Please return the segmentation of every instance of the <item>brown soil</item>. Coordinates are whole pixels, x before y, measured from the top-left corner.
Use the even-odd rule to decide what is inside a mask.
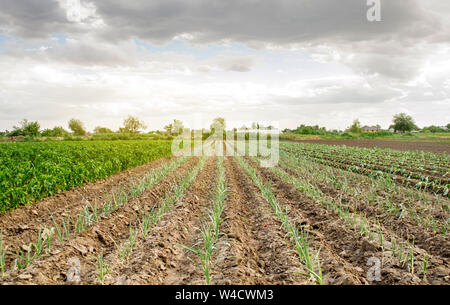
[[[111,278],[119,277],[129,284],[204,284],[204,279],[202,274],[192,261],[198,260],[192,253],[184,249],[182,245],[191,246],[201,239],[198,230],[200,226],[200,216],[205,213],[205,209],[211,202],[211,191],[215,185],[216,175],[216,158],[208,158],[203,168],[191,186],[186,190],[185,195],[172,209],[168,214],[164,216],[146,239],[140,241],[139,245],[132,253],[128,262],[121,262],[116,259],[112,261],[114,271]]]
[[[58,284],[65,283],[67,279],[67,273],[70,267],[68,263],[70,259],[75,258],[80,261],[82,274],[81,278],[83,283],[98,283],[98,278],[96,270],[97,261],[97,257],[101,254],[105,255],[106,262],[109,254],[114,252],[116,248],[115,243],[120,244],[121,240],[128,238],[129,226],[135,227],[138,223],[138,219],[142,211],[147,211],[159,203],[159,200],[168,192],[170,192],[174,183],[184,175],[199,161],[195,158],[191,158],[178,169],[170,174],[158,184],[147,190],[140,196],[131,200],[108,218],[102,219],[92,226],[87,228],[81,235],[72,234],[70,241],[64,241],[62,245],[55,241],[50,254],[45,254],[23,270],[14,270],[12,267],[13,261],[7,262],[8,270],[3,283],[17,283]]]
[[[350,139],[346,140],[294,140],[292,141],[300,142],[316,144],[335,145],[342,145],[360,147],[371,148],[375,147],[384,148],[388,148],[397,150],[408,151],[421,151],[437,153],[445,153],[450,154],[450,143],[444,142],[422,142],[406,141],[384,140],[355,140]]]
[[[259,172],[262,179],[266,179],[271,182],[278,201],[289,208],[292,217],[297,218],[299,223],[313,229],[311,233],[315,236],[312,245],[320,245],[321,251],[321,262],[323,266],[324,277],[332,284],[350,284],[367,283],[366,274],[369,268],[367,264],[369,257],[378,257],[382,262],[382,282],[372,282],[376,284],[408,284],[423,283],[422,279],[409,273],[401,262],[388,251],[384,251],[376,244],[363,237],[357,232],[348,227],[344,221],[335,213],[320,205],[304,195],[294,187],[276,176],[267,169],[258,167],[252,162]],[[428,280],[434,284],[450,283],[450,268],[448,259],[430,256],[434,267],[429,269],[427,273]]]
[[[172,193],[175,184],[198,164],[199,158],[193,157],[152,187],[136,198],[132,198],[117,211],[89,227],[80,235],[72,234],[69,239],[59,243],[55,238],[50,251],[22,270],[13,270],[13,257],[8,256],[6,275],[0,279],[0,284],[66,284],[73,258],[79,260],[81,269],[81,284],[100,284],[97,269],[97,258],[102,254],[110,271],[105,279],[104,284],[205,284],[204,276],[197,265],[198,257],[182,247],[193,245],[202,239],[199,229],[203,222],[208,222],[207,213],[212,203],[217,176],[217,158],[208,158],[202,168],[184,194],[156,224],[146,238],[138,232],[137,243],[127,259],[120,259],[118,246],[128,241],[130,227],[138,228],[142,212],[158,207],[165,196]],[[259,167],[255,162],[247,158],[261,180],[270,182],[278,203],[288,209],[289,219],[298,227],[309,231],[310,248],[315,251],[319,250],[324,282],[330,284],[450,284],[450,264],[448,254],[448,239],[435,238],[429,231],[421,232],[420,228],[405,220],[394,221],[387,219],[384,224],[385,232],[396,236],[399,232],[413,234],[420,251],[425,250],[430,252],[430,264],[426,281],[419,277],[419,272],[413,276],[392,252],[383,250],[375,241],[370,241],[348,225],[334,212],[316,202],[277,176],[268,169]],[[262,196],[260,191],[234,157],[225,157],[224,161],[225,171],[229,192],[224,204],[223,222],[221,228],[223,235],[213,254],[211,284],[309,284],[313,282],[308,275],[282,225],[269,204]],[[150,170],[168,163],[168,159],[161,159],[143,166],[123,172],[106,179],[55,196],[0,216],[0,231],[3,230],[5,243],[12,252],[34,240],[40,227],[52,227],[52,215],[58,219],[64,213],[74,216],[89,201],[101,200],[119,184],[128,185],[131,180],[142,176]],[[351,206],[371,219],[378,216],[378,211],[362,200],[344,196],[344,204]],[[366,264],[371,256],[382,260],[382,282],[369,282],[366,277],[370,267]],[[339,191],[326,185],[319,185],[322,191],[332,199]]]
[[[258,195],[259,191],[250,178],[237,163],[236,158],[228,157],[225,162],[227,181],[230,191],[226,202],[224,231],[230,245],[219,248],[219,253],[215,267],[216,273],[214,279],[217,284],[307,284],[312,282],[304,274],[305,270],[293,248],[285,239],[285,234],[278,219],[274,216],[270,205]]]
[[[371,205],[368,201],[359,199],[356,197],[346,194],[329,184],[314,181],[314,183],[324,194],[334,198],[341,197],[343,207],[348,207],[350,211],[354,211],[367,217],[372,217],[384,225],[383,226],[392,230],[391,234],[403,236],[401,237],[408,237],[415,240],[415,245],[421,247],[433,255],[441,256],[445,258],[450,258],[450,243],[449,238],[441,234],[438,234],[429,227],[427,228],[415,222],[409,217],[409,213],[400,218],[396,215],[391,215],[385,210],[377,206]],[[437,220],[446,221],[448,213],[429,203],[428,205],[419,201],[415,201],[415,206],[422,210],[426,211],[427,215],[433,215]],[[292,176],[302,178],[301,174],[295,170],[286,166],[279,167]],[[411,204],[406,197],[396,196],[395,203],[400,203],[408,205]],[[358,181],[360,189],[366,185],[362,185],[363,177]],[[378,195],[382,197],[386,195],[384,191],[378,191]],[[371,187],[366,188],[366,192]]]
[[[40,229],[47,227],[53,227],[54,223],[52,219],[56,221],[60,218],[62,214],[66,215],[75,216],[89,202],[93,203],[104,201],[111,192],[121,186],[125,187],[129,185],[133,180],[137,180],[150,171],[170,161],[166,158],[162,158],[144,165],[124,171],[104,179],[81,186],[68,191],[64,191],[56,195],[35,203],[13,210],[8,211],[4,214],[0,216],[0,231],[2,231],[5,243],[9,245],[9,250],[12,251],[35,240]]]

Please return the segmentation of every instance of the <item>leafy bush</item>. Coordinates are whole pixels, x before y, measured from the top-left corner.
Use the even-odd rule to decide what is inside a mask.
[[[348,139],[352,139],[355,137],[351,134],[346,132],[342,133],[340,135],[341,138]]]
[[[70,134],[70,133],[60,126],[58,126],[51,129],[46,129],[42,131],[41,135],[45,137],[62,137],[69,136]]]
[[[0,211],[4,211],[56,194],[57,192],[110,176],[111,175],[126,169],[137,166],[161,157],[170,156],[171,152],[171,142],[167,141],[85,141],[81,142],[60,142],[0,143]]]
[[[318,125],[312,126],[307,126],[302,124],[294,130],[293,129],[293,133],[298,134],[318,135],[324,135],[327,133],[325,127],[319,127]]]

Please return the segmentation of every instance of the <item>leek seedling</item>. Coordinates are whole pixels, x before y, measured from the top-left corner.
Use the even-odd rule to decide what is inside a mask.
[[[7,245],[4,249],[3,246],[3,233],[0,233],[0,270],[2,277],[4,277],[5,267],[5,262],[6,252],[8,248],[8,246]]]
[[[42,233],[42,230],[39,230],[38,235],[36,242],[32,244],[35,249],[35,255],[36,257],[40,257],[43,251],[45,243],[44,237]]]
[[[110,271],[109,266],[104,263],[103,254],[100,254],[97,258],[97,265],[96,267],[99,278],[101,283],[103,284],[105,277]]]
[[[25,268],[33,261],[34,257],[34,256],[31,255],[32,251],[33,243],[30,243],[28,246],[26,251],[25,252],[21,249],[19,249],[19,254],[16,254],[17,258],[15,261],[15,265],[16,269],[20,270]]]
[[[426,280],[426,276],[428,265],[428,263],[429,257],[427,253],[425,253],[423,259],[422,264],[423,274],[423,278],[424,282]]]
[[[202,237],[202,241],[198,243],[191,247],[182,245],[182,247],[190,251],[196,255],[200,258],[200,265],[194,262],[198,266],[199,266],[205,277],[206,284],[210,285],[211,261],[211,255],[215,247],[214,239],[215,240],[212,228],[210,225],[202,225],[201,231]]]

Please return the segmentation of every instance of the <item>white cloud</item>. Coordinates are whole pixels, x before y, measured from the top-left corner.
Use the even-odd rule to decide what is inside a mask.
[[[356,116],[368,124],[388,124],[393,114],[399,111],[408,111],[416,117],[419,124],[447,124],[450,108],[450,62],[449,25],[450,7],[442,1],[412,0],[408,2],[398,0],[382,1],[382,23],[370,23],[365,20],[366,0],[350,0],[301,1],[297,0],[266,1],[260,0],[203,1],[159,0],[145,2],[68,0],[17,1],[3,0],[0,12],[0,27],[9,40],[0,38],[0,129],[9,128],[23,118],[42,121],[43,126],[56,124],[65,126],[68,119],[74,116],[84,120],[90,129],[102,123],[116,129],[127,114],[134,114],[143,118],[152,129],[159,128],[175,117],[186,120],[195,113],[202,112],[208,119],[223,114],[230,119],[251,120],[280,120],[280,127],[292,127],[301,123],[316,123],[336,128],[345,128]],[[140,41],[149,47],[140,47],[136,41]]]

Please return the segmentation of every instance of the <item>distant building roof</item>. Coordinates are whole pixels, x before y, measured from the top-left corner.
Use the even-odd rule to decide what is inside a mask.
[[[363,126],[362,129],[365,130],[378,130],[380,129],[376,126]]]

